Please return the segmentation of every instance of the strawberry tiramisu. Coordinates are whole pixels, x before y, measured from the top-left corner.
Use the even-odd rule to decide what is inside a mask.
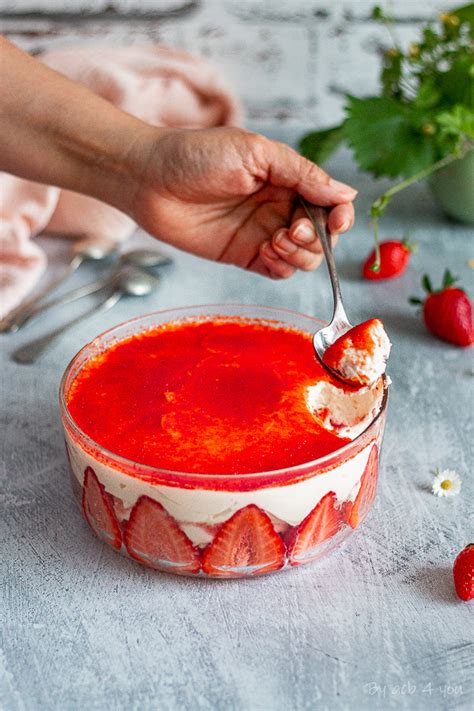
[[[62,411],[74,488],[86,519],[95,534],[116,549],[153,568],[188,575],[231,577],[261,574],[317,558],[338,546],[365,517],[374,500],[386,397],[383,377],[362,392],[332,377],[316,359],[310,337],[318,322],[308,317],[256,307],[203,307],[182,312],[157,314],[126,324],[98,338],[77,355],[62,380]]]
[[[391,344],[383,325],[379,319],[371,319],[352,328],[340,337],[325,351],[323,361],[327,366],[340,375],[342,379],[355,385],[371,386],[378,381],[385,372],[387,363],[391,348]]]

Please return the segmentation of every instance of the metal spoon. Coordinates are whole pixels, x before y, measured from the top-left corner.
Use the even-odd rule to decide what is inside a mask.
[[[156,250],[144,249],[134,249],[120,255],[120,260],[125,263],[132,264],[136,266],[148,269],[164,266],[171,264],[173,260],[169,257]]]
[[[14,351],[11,358],[18,363],[25,364],[33,363],[48,349],[57,337],[67,330],[94,314],[109,310],[125,295],[141,297],[149,294],[159,285],[159,277],[133,266],[126,265],[117,273],[112,290],[105,299],[91,309],[56,329],[30,342]]]
[[[107,238],[85,237],[78,240],[72,245],[70,261],[66,268],[58,277],[53,280],[39,292],[32,297],[24,301],[15,309],[10,312],[7,316],[0,320],[0,333],[5,332],[12,332],[16,331],[30,318],[31,314],[36,312],[37,303],[54,290],[69,276],[76,271],[84,261],[99,261],[110,257],[117,251],[117,243]]]
[[[71,290],[49,300],[32,306],[23,317],[20,323],[17,322],[14,330],[17,331],[33,318],[47,310],[55,306],[67,304],[85,296],[91,295],[103,289],[112,283],[116,279],[117,271],[121,269],[123,265],[128,264],[139,267],[149,269],[167,265],[171,263],[172,259],[155,250],[138,249],[126,252],[120,255],[117,265],[113,271],[93,282]]]
[[[329,367],[323,360],[325,350],[341,336],[352,328],[344,309],[339,280],[330,239],[327,228],[327,211],[323,208],[315,206],[300,196],[300,200],[320,239],[328,268],[334,299],[334,308],[332,318],[329,324],[315,333],[313,339],[313,343],[317,356],[326,369],[340,379],[344,380],[339,372]]]

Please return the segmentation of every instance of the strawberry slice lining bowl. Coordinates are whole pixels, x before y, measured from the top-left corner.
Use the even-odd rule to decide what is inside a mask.
[[[219,578],[255,576],[301,565],[325,556],[344,542],[366,517],[375,499],[380,450],[388,398],[387,387],[380,391],[380,404],[352,439],[327,431],[308,409],[303,395],[315,379],[331,377],[318,373],[310,339],[320,320],[289,311],[257,306],[213,305],[162,311],[124,323],[97,337],[77,354],[66,370],[60,386],[60,406],[73,489],[84,518],[95,535],[120,553],[155,570],[189,576]]]

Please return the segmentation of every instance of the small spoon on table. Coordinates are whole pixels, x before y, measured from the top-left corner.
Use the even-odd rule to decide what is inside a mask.
[[[84,237],[73,243],[71,250],[71,259],[65,270],[61,274],[33,296],[23,302],[0,321],[0,333],[17,331],[38,309],[37,303],[54,290],[69,276],[75,272],[84,261],[100,261],[112,256],[117,251],[117,244],[110,239],[106,238]]]
[[[352,328],[344,308],[339,279],[332,250],[331,242],[327,227],[327,210],[323,208],[313,205],[300,196],[301,204],[313,225],[321,243],[328,268],[334,299],[334,310],[330,323],[315,333],[313,339],[313,344],[317,355],[324,367],[340,380],[344,380],[340,373],[329,366],[324,362],[324,354],[328,347],[334,343],[337,339]]]
[[[56,329],[22,346],[13,352],[12,358],[15,362],[23,364],[32,364],[41,356],[62,333],[96,313],[106,311],[113,307],[124,295],[135,296],[139,297],[149,295],[159,284],[159,277],[136,267],[126,265],[118,272],[112,286],[112,290],[105,299],[91,309]]]
[[[156,250],[151,249],[141,248],[122,253],[119,258],[122,262],[135,265],[135,266],[147,269],[151,269],[171,264],[173,260],[169,257]]]
[[[173,260],[156,250],[140,249],[135,249],[120,255],[115,271],[109,272],[104,276],[95,281],[76,288],[61,294],[47,301],[36,304],[29,308],[27,313],[23,314],[21,322],[17,321],[14,328],[8,329],[11,331],[17,331],[33,318],[47,310],[53,307],[70,303],[78,299],[95,293],[103,289],[115,280],[118,270],[121,270],[124,265],[130,265],[146,269],[152,269],[170,264]]]

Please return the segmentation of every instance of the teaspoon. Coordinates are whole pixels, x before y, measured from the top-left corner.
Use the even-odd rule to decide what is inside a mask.
[[[120,269],[127,264],[141,268],[151,269],[167,265],[173,260],[156,250],[136,249],[121,254],[115,269],[99,279],[61,294],[47,301],[32,306],[23,318],[21,322],[16,324],[15,332],[35,317],[47,310],[53,307],[70,303],[78,299],[95,293],[103,289],[114,282]]]
[[[76,271],[84,261],[100,261],[110,257],[117,251],[117,243],[107,238],[85,237],[72,244],[70,263],[62,273],[32,297],[24,301],[0,321],[0,333],[17,331],[30,318],[32,314],[37,312],[37,303],[54,290],[69,276]]]
[[[96,313],[109,310],[125,295],[141,297],[149,294],[156,289],[159,283],[159,277],[136,267],[127,265],[117,273],[112,286],[112,291],[104,299],[89,310],[56,329],[40,337],[35,339],[15,350],[12,355],[12,359],[18,363],[29,364],[36,362],[41,356],[62,333]]]
[[[334,309],[330,323],[315,333],[313,339],[313,343],[316,354],[325,368],[338,378],[344,380],[339,372],[329,367],[324,361],[324,355],[327,348],[331,345],[341,336],[352,328],[344,308],[339,279],[327,227],[327,213],[326,209],[313,205],[300,196],[300,200],[305,211],[312,223],[320,240],[328,268],[334,299]]]

